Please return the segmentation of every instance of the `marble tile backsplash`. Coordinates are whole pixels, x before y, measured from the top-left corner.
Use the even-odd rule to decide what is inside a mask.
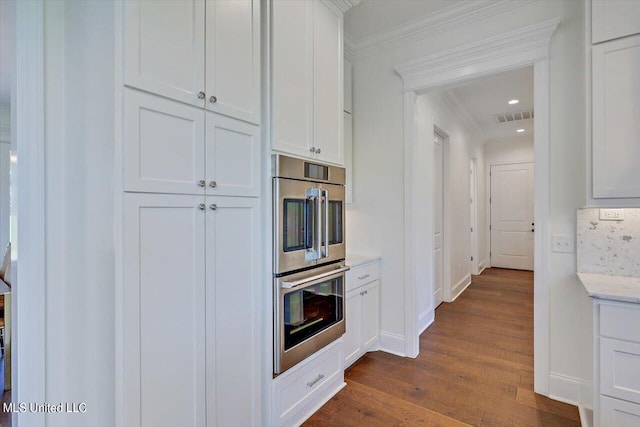
[[[640,277],[640,209],[630,208],[624,209],[624,220],[620,221],[600,220],[600,209],[589,208],[577,210],[577,260],[578,272],[593,273],[633,277]]]

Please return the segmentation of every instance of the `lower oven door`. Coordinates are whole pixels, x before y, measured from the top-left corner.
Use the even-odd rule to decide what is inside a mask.
[[[275,279],[276,289],[276,299],[274,369],[275,374],[280,374],[304,359],[342,336],[345,331],[345,272],[350,268],[341,265],[314,269],[309,271]]]

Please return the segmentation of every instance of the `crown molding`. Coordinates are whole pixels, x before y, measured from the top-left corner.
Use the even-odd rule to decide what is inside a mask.
[[[400,75],[403,81],[405,91],[420,90],[427,90],[437,86],[461,82],[467,80],[470,76],[477,77],[482,76],[483,72],[495,69],[495,65],[508,62],[511,69],[518,68],[548,57],[551,38],[560,23],[560,19],[553,19],[496,36],[399,64],[395,68],[396,72]]]
[[[355,6],[359,4],[362,0],[332,0],[330,1],[337,6],[342,12],[343,13],[345,13],[350,9]]]
[[[439,95],[441,99],[460,119],[467,127],[469,130],[484,141],[486,139],[486,135],[479,126],[477,122],[466,109],[452,91],[448,90],[439,91]]]
[[[438,33],[457,28],[463,25],[467,25],[516,8],[533,3],[540,0],[468,0],[442,9],[426,16],[395,27],[391,29],[365,38],[354,43],[352,49],[355,57],[375,54],[385,50],[421,40]]]

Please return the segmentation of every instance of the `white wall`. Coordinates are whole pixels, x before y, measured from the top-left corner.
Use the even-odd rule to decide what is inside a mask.
[[[45,49],[46,183],[46,268],[46,401],[51,402],[86,402],[88,411],[83,414],[47,414],[47,426],[111,426],[115,425],[114,384],[114,164],[114,4],[110,2],[82,2],[70,1],[45,2]]]
[[[10,105],[6,105],[0,104],[0,252],[2,255],[9,241],[10,227],[10,172],[11,162],[10,158],[11,148],[11,112]]]
[[[575,235],[575,210],[585,204],[585,124],[584,109],[575,107],[584,104],[585,95],[584,26],[584,2],[571,0],[540,0],[489,18],[465,25],[464,31],[454,30],[433,34],[429,39],[406,44],[398,48],[364,56],[354,56],[354,198],[356,202],[347,228],[350,251],[382,255],[382,304],[381,327],[383,332],[402,341],[404,332],[403,211],[403,97],[401,81],[392,69],[396,64],[550,19],[561,18],[562,22],[552,40],[550,62],[550,182],[550,230],[552,234]],[[591,349],[590,336],[590,302],[576,277],[575,254],[552,254],[550,258],[550,344],[551,394],[575,401],[581,399],[581,381],[591,382],[589,366]]]

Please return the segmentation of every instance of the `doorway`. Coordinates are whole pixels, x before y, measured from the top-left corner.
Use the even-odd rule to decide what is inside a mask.
[[[445,274],[444,246],[445,238],[444,197],[445,193],[444,170],[444,154],[446,135],[441,131],[434,127],[433,141],[434,147],[434,159],[433,178],[434,186],[433,215],[434,221],[433,244],[433,295],[434,307],[438,306],[443,302],[444,298]]]

